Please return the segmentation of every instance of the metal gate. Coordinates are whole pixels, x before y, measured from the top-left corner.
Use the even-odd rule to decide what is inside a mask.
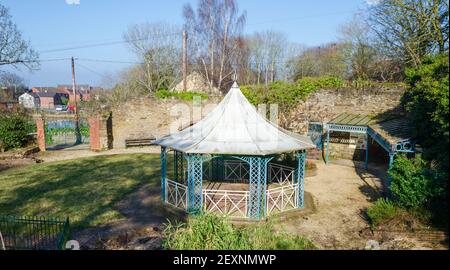
[[[62,149],[75,146],[76,145],[87,145],[90,143],[89,126],[88,122],[86,120],[82,119],[79,120],[79,129],[80,133],[77,141],[76,123],[75,120],[69,119],[65,119],[63,120],[52,120],[45,123],[45,134],[46,148],[50,150],[55,150]]]

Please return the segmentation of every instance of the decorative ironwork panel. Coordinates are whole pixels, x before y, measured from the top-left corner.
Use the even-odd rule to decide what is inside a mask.
[[[217,157],[216,157],[211,160],[212,164],[212,179],[219,182],[224,180],[224,160],[223,156],[219,156]]]
[[[202,190],[203,162],[206,158],[199,154],[188,154],[184,156],[187,160],[188,164],[187,163],[188,169],[188,213],[199,213],[202,209]]]
[[[166,147],[161,147],[160,159],[161,161],[161,186],[162,190],[161,197],[163,202],[167,201],[166,200],[166,190],[165,192],[166,186],[166,164],[167,154]]]
[[[178,151],[174,151],[174,180],[180,183],[182,183],[186,184],[186,167],[184,161],[183,153]]]
[[[297,175],[297,183],[298,187],[297,198],[297,207],[299,208],[303,208],[304,206],[304,179],[305,175],[306,155],[306,151],[302,151],[297,153],[296,154],[298,162],[297,172],[296,177]]]
[[[168,179],[166,179],[166,203],[167,203],[176,207],[179,208],[185,209],[186,211],[188,202],[187,201],[188,198],[187,193],[187,186],[184,185]]]
[[[345,125],[331,124],[327,124],[327,130],[332,131],[339,131],[346,132],[359,133],[366,134],[367,132],[367,127],[365,126],[357,126]]]
[[[277,183],[281,185],[292,184],[294,183],[294,177],[295,169],[291,167],[278,164],[271,163],[268,165],[269,175],[269,183]]]
[[[212,174],[213,172],[212,163],[213,165],[212,160],[211,161],[205,162],[203,165],[203,179],[211,181],[212,180],[213,180]]]
[[[224,180],[228,181],[239,182],[245,182],[248,178],[248,165],[246,162],[240,161],[230,161],[228,160],[224,162]]]
[[[284,186],[277,188],[267,190],[266,195],[266,212],[267,216],[272,214],[279,213],[293,209],[298,208],[297,201],[298,193],[298,184],[292,184],[290,185]]]
[[[394,147],[394,149],[396,152],[413,153],[415,152],[415,142],[411,140],[404,140],[406,141],[401,141],[396,143]]]
[[[221,215],[226,217],[241,218],[247,218],[247,209],[248,195],[248,191],[221,190],[203,190],[204,202],[204,211],[210,212]]]
[[[246,161],[249,165],[249,191],[248,208],[247,215],[248,213],[248,218],[258,220],[265,216],[265,207],[264,207],[266,199],[267,173],[267,163],[273,158],[259,157],[235,157],[241,160]]]

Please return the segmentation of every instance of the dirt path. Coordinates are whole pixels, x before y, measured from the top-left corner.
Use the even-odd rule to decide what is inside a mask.
[[[316,211],[312,214],[282,223],[280,227],[289,232],[304,235],[311,239],[322,248],[327,249],[360,249],[364,247],[367,239],[359,236],[359,232],[369,225],[364,215],[365,209],[381,195],[381,180],[376,176],[361,169],[356,168],[350,164],[330,164],[326,165],[322,162],[318,162],[318,175],[305,179],[305,189],[312,194],[316,207]]]

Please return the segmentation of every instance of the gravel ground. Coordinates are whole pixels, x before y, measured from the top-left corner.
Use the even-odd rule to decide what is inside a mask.
[[[383,180],[374,175],[386,176],[386,168],[380,167],[374,164],[370,164],[370,172],[364,170],[362,164],[355,164],[350,161],[341,160],[326,165],[322,162],[317,162],[318,172],[316,176],[305,179],[305,190],[313,195],[316,211],[310,214],[291,219],[278,225],[280,230],[284,230],[290,233],[303,235],[311,239],[322,249],[364,249],[368,241],[376,237],[370,234],[369,223],[365,214],[365,210],[382,195],[382,186]],[[380,249],[425,249],[438,248],[427,242],[419,241],[413,237],[404,237],[393,233],[386,237],[384,242],[380,240]]]

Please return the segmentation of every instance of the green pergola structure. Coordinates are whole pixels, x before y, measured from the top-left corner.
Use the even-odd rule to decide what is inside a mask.
[[[389,169],[391,168],[396,154],[399,153],[416,153],[416,140],[411,136],[412,132],[412,125],[406,118],[402,117],[393,118],[388,120],[377,120],[365,115],[343,113],[325,124],[326,134],[326,147],[325,162],[328,163],[329,157],[330,131],[345,132],[365,135],[365,168],[368,169],[369,153],[369,138],[371,138],[381,146],[389,155]]]
[[[220,175],[224,158],[231,158],[245,162],[248,166],[248,202],[246,208],[247,218],[253,220],[260,220],[266,216],[265,210],[268,169],[268,165],[275,155],[283,153],[294,153],[298,160],[295,176],[297,192],[297,208],[304,208],[304,182],[306,158],[306,149],[316,148],[314,144],[308,137],[294,134],[279,127],[262,117],[247,100],[235,82],[229,92],[213,111],[200,121],[190,127],[156,140],[154,144],[161,145],[161,174],[162,200],[166,201],[166,187],[167,177],[166,173],[167,151],[174,150],[174,174],[177,179],[186,176],[187,184],[187,204],[186,209],[188,213],[195,214],[201,212],[203,208],[203,164],[207,161],[211,162],[215,175]]]

